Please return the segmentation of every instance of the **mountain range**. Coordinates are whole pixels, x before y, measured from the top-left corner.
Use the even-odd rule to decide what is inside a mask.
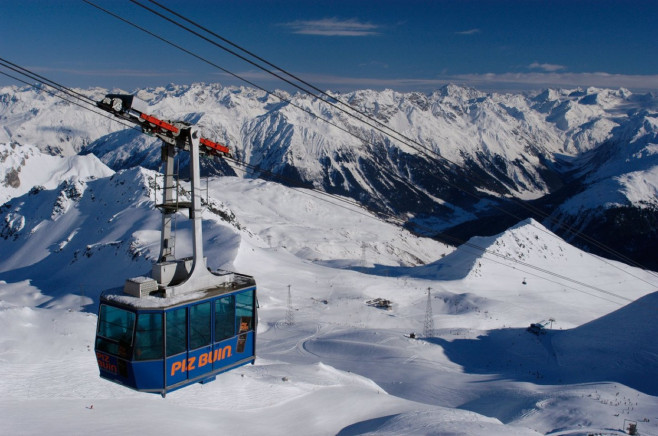
[[[206,175],[236,175],[276,180],[292,186],[306,186],[354,199],[367,208],[386,217],[403,218],[412,230],[456,246],[476,235],[493,235],[531,217],[573,244],[598,254],[656,270],[658,262],[650,251],[656,243],[658,167],[658,98],[652,94],[634,94],[627,90],[596,89],[548,90],[533,95],[488,93],[450,84],[430,94],[364,90],[337,95],[330,105],[304,94],[272,93],[241,87],[224,87],[218,84],[191,84],[136,90],[135,94],[149,104],[153,114],[167,120],[180,120],[200,125],[204,136],[228,145],[236,159],[250,166],[248,171],[216,161],[204,160]],[[140,166],[156,170],[161,162],[158,140],[30,87],[7,87],[0,89],[0,142],[6,145],[3,184],[20,192],[21,174],[28,162],[15,147],[32,145],[45,154],[69,159],[77,155],[93,154],[114,171]],[[99,101],[109,90],[91,89],[77,91]],[[184,176],[187,162],[182,156],[179,171]]]

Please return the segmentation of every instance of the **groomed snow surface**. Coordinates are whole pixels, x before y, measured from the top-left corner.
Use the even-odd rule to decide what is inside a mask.
[[[621,434],[626,420],[637,421],[640,434],[658,434],[657,274],[585,254],[556,237],[535,221],[526,221],[498,236],[473,239],[470,245],[455,250],[433,241],[420,239],[344,204],[337,205],[273,183],[232,178],[210,179],[208,196],[213,208],[233,215],[230,224],[208,209],[203,215],[208,264],[256,276],[260,307],[256,364],[238,368],[205,385],[197,384],[162,397],[134,392],[99,378],[93,347],[98,296],[102,289],[119,285],[127,278],[145,273],[157,252],[159,213],[153,210],[153,173],[141,168],[89,179],[82,170],[67,183],[47,185],[39,192],[1,192],[11,200],[1,211],[6,239],[0,239],[0,418],[2,434],[178,435],[182,434],[335,435],[444,435]],[[190,251],[186,217],[179,216],[178,256]],[[525,330],[532,323],[549,320],[545,334],[535,335]],[[392,301],[392,310],[384,310],[365,303],[378,297]],[[294,324],[286,324],[290,286]],[[431,327],[427,321],[428,288],[431,293]]]

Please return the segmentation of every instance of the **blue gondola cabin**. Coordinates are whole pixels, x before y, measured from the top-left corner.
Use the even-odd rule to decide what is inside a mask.
[[[164,298],[154,296],[138,298],[122,293],[120,288],[102,293],[100,302],[95,349],[101,377],[140,391],[164,394],[196,382],[211,381],[217,374],[254,361],[256,340],[255,335],[257,324],[256,289],[254,279],[248,276],[233,274],[234,280],[223,286],[178,297]]]

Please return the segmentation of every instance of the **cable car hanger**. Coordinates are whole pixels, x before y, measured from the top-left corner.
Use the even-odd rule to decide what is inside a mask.
[[[126,120],[139,125],[144,133],[160,138],[163,142],[162,152],[164,183],[164,196],[163,203],[156,205],[163,211],[160,253],[152,271],[153,279],[164,292],[165,297],[187,293],[224,283],[233,278],[214,274],[209,271],[204,263],[200,198],[197,194],[200,184],[200,173],[199,154],[230,155],[229,149],[225,146],[201,137],[196,127],[181,121],[165,121],[146,113],[147,103],[132,95],[110,94],[97,103],[98,107]],[[190,265],[190,259],[178,260],[174,259],[171,223],[171,215],[181,208],[188,208],[190,217],[193,221],[193,254]],[[191,203],[182,203],[175,201],[174,158],[176,148],[190,152]],[[146,283],[143,279],[138,286],[153,287],[153,283]],[[186,264],[181,268],[181,262]]]

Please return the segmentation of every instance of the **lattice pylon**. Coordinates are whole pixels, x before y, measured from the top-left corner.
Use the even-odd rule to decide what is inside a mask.
[[[288,285],[287,309],[286,315],[285,322],[286,325],[290,326],[294,325],[295,322],[294,317],[294,310],[292,305],[291,286],[292,285]]]
[[[428,288],[427,296],[426,312],[425,317],[424,328],[423,333],[424,337],[433,337],[434,333],[434,328],[432,307],[431,296],[431,288]]]

